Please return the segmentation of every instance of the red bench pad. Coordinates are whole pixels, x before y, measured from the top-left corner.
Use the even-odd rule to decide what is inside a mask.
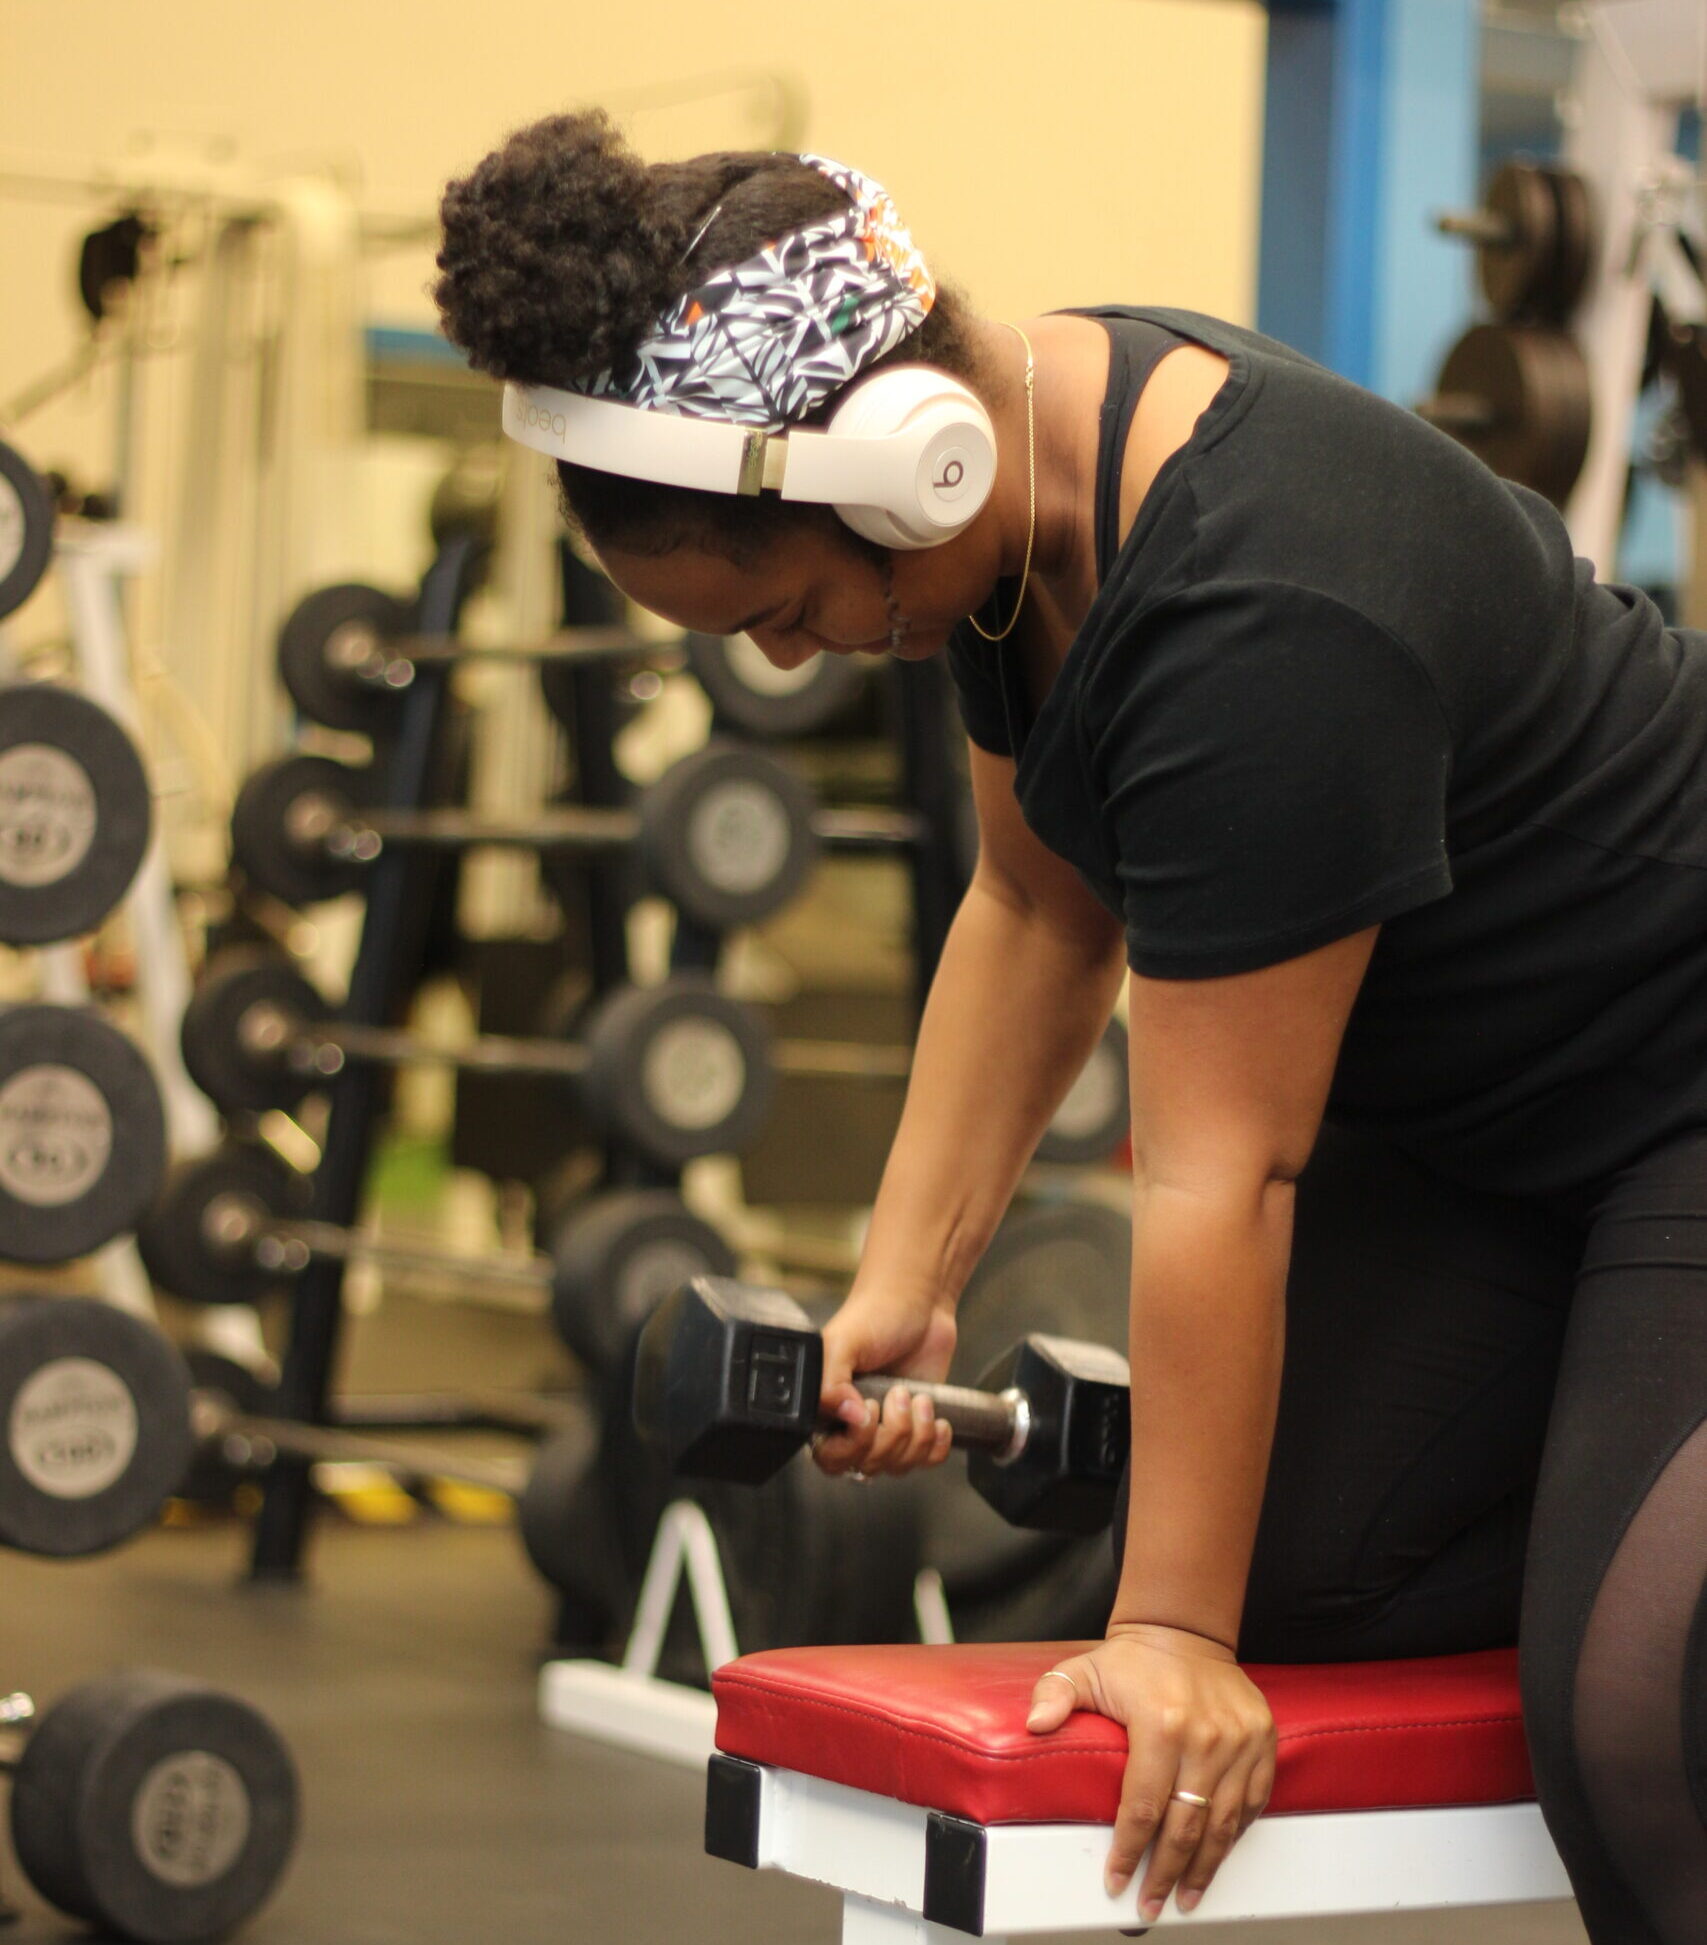
[[[1128,1749],[1123,1727],[1083,1710],[1050,1736],[1033,1736],[1024,1726],[1033,1686],[1045,1670],[1091,1643],[797,1648],[750,1654],[727,1664],[713,1676],[720,1750],[985,1824],[1070,1821],[1113,1823]],[[1269,1814],[1515,1801],[1535,1796],[1521,1717],[1515,1647],[1448,1656],[1340,1664],[1247,1664],[1246,1672],[1271,1705],[1278,1731],[1277,1773]]]

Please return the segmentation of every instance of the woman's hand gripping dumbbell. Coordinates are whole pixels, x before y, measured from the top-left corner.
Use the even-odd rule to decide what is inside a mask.
[[[635,1419],[641,1433],[661,1445],[679,1474],[759,1484],[821,1433],[833,1433],[839,1421],[823,1417],[825,1340],[798,1304],[782,1293],[723,1278],[699,1277],[683,1285],[655,1311],[641,1335],[635,1373]],[[1089,1533],[1108,1525],[1128,1445],[1128,1369],[1125,1358],[1102,1346],[1034,1334],[1000,1357],[974,1388],[865,1376],[852,1381],[858,1399],[881,1405],[898,1384],[930,1400],[936,1416],[968,1451],[968,1477],[975,1490],[1012,1525]]]

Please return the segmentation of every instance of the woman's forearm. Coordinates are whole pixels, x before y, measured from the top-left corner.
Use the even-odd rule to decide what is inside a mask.
[[[1112,1009],[1122,971],[1121,935],[1113,923],[1075,934],[1053,924],[1044,912],[1008,901],[974,881],[951,928],[920,1026],[904,1111],[877,1196],[861,1268],[861,1280],[879,1277],[952,1305],[976,1265],[1049,1118],[1095,1046]]]
[[[1191,1190],[1140,1183],[1135,1190],[1133,1289],[1129,1343],[1132,1373],[1131,1494],[1123,1565],[1110,1625],[1145,1623],[1188,1629],[1235,1647],[1272,1444],[1284,1345],[1284,1288],[1290,1244],[1293,1195],[1291,1184],[1276,1181],[1242,1190]]]

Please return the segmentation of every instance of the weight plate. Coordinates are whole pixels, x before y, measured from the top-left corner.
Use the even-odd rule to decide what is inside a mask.
[[[643,794],[640,804],[640,848],[655,885],[688,915],[716,931],[756,923],[786,906],[798,893],[817,859],[813,796],[793,774],[763,754],[717,741],[676,763]]]
[[[137,1227],[137,1241],[144,1265],[155,1287],[183,1301],[203,1305],[254,1304],[276,1291],[288,1273],[256,1261],[254,1230],[270,1221],[307,1215],[311,1192],[308,1180],[260,1143],[228,1141],[207,1155],[179,1162],[169,1174],[163,1191]],[[222,1246],[218,1234],[222,1217],[241,1223],[247,1232],[237,1243]]]
[[[314,1076],[294,1072],[280,1049],[277,1057],[253,1052],[245,1045],[247,1026],[259,1009],[270,1008],[301,1029],[309,1029],[331,1017],[331,1006],[294,964],[265,949],[235,948],[220,954],[204,968],[202,979],[187,1005],[181,1029],[181,1049],[186,1071],[225,1116],[293,1109],[315,1086]]]
[[[0,441],[0,620],[21,607],[40,581],[51,556],[54,521],[53,503],[40,478],[14,448]]]
[[[711,1225],[696,1215],[671,1190],[622,1190],[598,1196],[566,1216],[553,1240],[552,1318],[566,1346],[592,1371],[608,1368],[634,1329],[645,1322],[659,1302],[694,1275],[734,1276],[737,1266],[733,1251]]]
[[[1488,180],[1483,197],[1484,211],[1509,226],[1509,240],[1479,244],[1477,254],[1478,277],[1484,296],[1498,319],[1512,321],[1546,312],[1558,254],[1558,200],[1548,180],[1548,172],[1534,163],[1513,161],[1502,164]]]
[[[972,1386],[1002,1353],[1032,1331],[1119,1346],[1126,1344],[1130,1301],[1130,1222],[1124,1215],[1098,1204],[1062,1202],[1017,1206],[1004,1221],[968,1282],[957,1313],[958,1339],[950,1380]],[[925,1558],[942,1573],[956,1625],[961,1607],[1006,1599],[1039,1576],[1050,1574],[1064,1552],[1062,1536],[1013,1529],[968,1486],[958,1468],[928,1473]]]
[[[94,930],[126,894],[142,862],[150,836],[152,809],[147,778],[132,740],[108,713],[87,698],[56,685],[31,683],[0,686],[0,940],[16,945],[39,945],[70,939]]]
[[[69,1913],[149,1945],[212,1939],[242,1923],[269,1898],[294,1849],[298,1819],[298,1781],[290,1753],[271,1724],[247,1704],[174,1675],[139,1671],[105,1677],[72,1691],[47,1713],[31,1735],[17,1773],[12,1802],[12,1833],[20,1864],[40,1894]]]
[[[845,714],[864,694],[869,676],[869,666],[853,657],[819,652],[791,670],[776,667],[747,635],[725,636],[689,633],[684,640],[689,666],[710,700],[718,723],[740,733],[762,738],[803,736],[824,729]]]
[[[1035,1151],[1037,1160],[1072,1166],[1091,1166],[1106,1161],[1129,1131],[1128,1040],[1121,1022],[1111,1019],[1085,1066],[1057,1110]]]
[[[774,1084],[767,1029],[754,1010],[716,991],[709,978],[678,974],[658,987],[621,989],[601,1002],[589,1018],[584,1093],[591,1109],[610,1130],[665,1166],[678,1167],[701,1155],[738,1152],[755,1136],[769,1110]]]
[[[365,865],[330,857],[316,831],[305,827],[326,820],[335,823],[358,814],[371,799],[371,779],[367,770],[311,754],[292,754],[263,763],[248,777],[238,792],[231,820],[231,858],[255,888],[293,906],[312,905],[359,888],[365,879]]]
[[[1550,166],[1545,173],[1556,204],[1558,230],[1548,310],[1549,318],[1562,324],[1569,319],[1583,297],[1592,263],[1595,243],[1592,198],[1586,179],[1574,170]]]
[[[47,1263],[83,1256],[132,1227],[159,1190],[165,1164],[165,1127],[161,1101],[152,1069],[135,1044],[92,1009],[29,1003],[0,1011],[0,1254],[16,1262]]]
[[[596,1475],[596,1437],[590,1424],[553,1434],[540,1445],[518,1508],[519,1528],[531,1565],[562,1599],[553,1634],[553,1649],[603,1655],[615,1648],[618,1625],[634,1593],[609,1526],[609,1509]]]
[[[410,632],[414,626],[415,604],[363,583],[340,583],[311,591],[298,602],[280,628],[276,649],[279,678],[298,711],[308,720],[332,728],[378,736],[394,722],[399,692],[361,681],[350,666]]]
[[[1449,431],[1494,471],[1563,507],[1581,470],[1588,446],[1591,407],[1589,373],[1581,352],[1567,334],[1540,326],[1483,324],[1472,327],[1450,350],[1436,385],[1436,397],[1478,401],[1487,411],[1486,425]]]
[[[148,1525],[181,1478],[190,1459],[189,1378],[182,1360],[158,1329],[89,1298],[24,1298],[0,1308],[0,1544],[55,1558],[93,1554],[117,1545]]]

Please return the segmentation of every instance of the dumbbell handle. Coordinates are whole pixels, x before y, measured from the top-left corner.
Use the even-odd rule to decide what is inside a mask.
[[[581,1042],[485,1035],[455,1045],[437,1046],[403,1030],[340,1021],[331,1023],[296,1023],[288,1043],[287,1059],[299,1071],[330,1075],[340,1072],[347,1059],[394,1065],[438,1062],[465,1072],[577,1081],[585,1072],[588,1052]]]
[[[938,1416],[951,1424],[955,1440],[964,1446],[989,1449],[1004,1459],[1017,1458],[1025,1445],[1031,1422],[1029,1402],[1018,1389],[996,1394],[962,1386],[911,1380],[892,1376],[865,1376],[854,1379],[854,1388],[864,1398],[881,1406],[892,1390],[903,1387],[915,1398],[930,1398]]]
[[[464,846],[491,845],[543,850],[620,849],[634,842],[640,827],[637,811],[623,807],[549,806],[530,813],[524,823],[481,815],[462,808],[336,811],[328,810],[326,841],[333,854],[365,858],[371,850],[371,840]],[[831,850],[887,852],[922,840],[929,828],[917,814],[879,806],[818,809],[810,816],[814,835]]]
[[[364,1463],[406,1478],[439,1478],[518,1498],[526,1484],[528,1467],[397,1445],[337,1427],[313,1425],[295,1420],[249,1415],[234,1409],[219,1392],[199,1391],[193,1395],[192,1424],[199,1440],[218,1445],[229,1462],[265,1467],[273,1454],[287,1454],[313,1463]]]
[[[331,854],[372,861],[372,840],[473,847],[486,845],[537,850],[618,850],[633,843],[639,831],[638,815],[630,809],[589,806],[549,806],[530,812],[525,822],[488,816],[461,808],[362,809],[337,818],[325,839]]]
[[[378,686],[406,686],[394,678],[386,682],[374,665],[389,660],[417,665],[466,667],[484,662],[518,662],[530,665],[649,658],[680,654],[681,637],[647,640],[627,628],[585,628],[559,631],[538,642],[474,647],[456,635],[430,635],[389,638],[376,635],[371,654],[348,667],[349,673]]]
[[[329,1223],[271,1216],[252,1203],[242,1207],[214,1209],[215,1228],[208,1239],[217,1249],[247,1250],[262,1269],[284,1275],[301,1273],[314,1260],[365,1260],[402,1275],[455,1276],[490,1286],[506,1285],[533,1291],[550,1290],[551,1262],[545,1255],[501,1256],[436,1249],[425,1245],[400,1245]]]

